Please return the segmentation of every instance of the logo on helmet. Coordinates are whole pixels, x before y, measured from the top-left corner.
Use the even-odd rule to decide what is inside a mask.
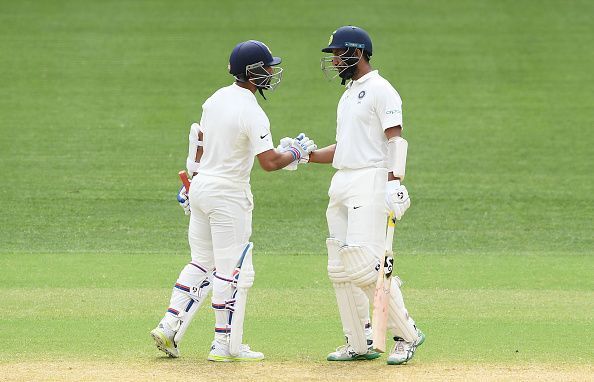
[[[330,35],[328,45],[331,45],[333,41],[334,34],[336,33],[336,30]]]

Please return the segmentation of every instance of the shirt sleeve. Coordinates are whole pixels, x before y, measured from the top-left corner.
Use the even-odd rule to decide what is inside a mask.
[[[382,91],[378,92],[378,97],[376,100],[376,113],[381,124],[383,130],[399,125],[403,127],[402,122],[402,101],[397,91],[390,85],[386,84],[387,86],[383,87]]]
[[[250,141],[255,154],[256,155],[274,148],[270,127],[270,123],[268,118],[262,110],[258,110],[255,112],[247,114],[248,119],[246,122],[246,132]]]

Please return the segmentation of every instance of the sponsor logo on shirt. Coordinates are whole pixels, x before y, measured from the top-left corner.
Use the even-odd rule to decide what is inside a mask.
[[[393,110],[388,110],[387,109],[386,114],[392,115],[393,114],[401,114],[401,110],[395,109]]]

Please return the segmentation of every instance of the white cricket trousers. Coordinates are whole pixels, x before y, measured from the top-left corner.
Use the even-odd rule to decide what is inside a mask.
[[[221,178],[198,174],[192,181],[189,198],[191,207],[191,214],[188,235],[191,251],[192,261],[209,270],[216,269],[216,274],[221,277],[214,277],[213,284],[212,306],[215,310],[216,324],[215,331],[217,336],[224,336],[230,332],[230,320],[229,311],[224,308],[231,298],[233,291],[231,284],[223,279],[233,279],[232,274],[244,248],[248,244],[252,231],[252,225],[253,197],[249,183],[237,183]]]
[[[353,170],[338,170],[333,177],[328,193],[330,199],[326,214],[330,238],[335,238],[347,245],[354,245],[363,247],[378,259],[383,255],[387,220],[387,215],[385,203],[385,191],[387,180],[387,170],[383,168],[365,168]]]
[[[228,253],[235,248],[247,244],[252,232],[253,197],[248,183],[238,184],[226,179],[198,174],[193,180],[190,189],[190,198],[191,213],[188,236],[191,252],[192,260],[210,269],[214,267],[219,271],[227,273],[232,271],[241,253]]]

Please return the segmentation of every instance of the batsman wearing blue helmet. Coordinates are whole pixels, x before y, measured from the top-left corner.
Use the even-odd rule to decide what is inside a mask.
[[[281,82],[281,59],[272,55],[268,47],[260,41],[250,40],[236,45],[229,58],[229,73],[234,76],[234,83],[218,90],[203,103],[200,123],[191,124],[187,170],[194,175],[189,192],[182,186],[177,199],[190,217],[188,236],[192,260],[182,270],[174,286],[167,312],[151,334],[158,348],[171,357],[179,357],[179,345],[193,317],[212,291],[212,307],[215,313],[215,333],[208,359],[221,362],[262,360],[264,355],[242,344],[243,326],[248,290],[252,286],[255,275],[252,259],[253,243],[249,242],[252,231],[252,212],[254,204],[250,186],[250,174],[256,156],[263,170],[273,171],[307,159],[310,153],[316,149],[314,142],[301,133],[295,139],[283,138],[289,143],[278,150],[274,150],[268,117],[259,105],[255,95],[256,91],[272,90]]]
[[[369,64],[373,52],[371,38],[365,30],[354,26],[343,26],[333,33],[328,44],[322,51],[331,54],[322,59],[322,69],[329,78],[340,77],[346,88],[338,104],[336,143],[318,150],[310,155],[309,162],[331,163],[336,170],[329,189],[329,204],[326,212],[329,231],[327,242],[328,256],[328,275],[334,286],[344,333],[348,342],[327,356],[329,361],[347,361],[359,359],[373,359],[380,356],[373,348],[369,309],[378,276],[379,260],[383,258],[387,216],[391,211],[399,221],[411,203],[406,187],[400,183],[404,180],[407,149],[407,142],[402,136],[402,101],[397,91]],[[412,358],[416,349],[424,340],[424,335],[417,327],[405,308],[398,278],[394,276],[390,289],[388,326],[394,337],[395,343],[388,358],[388,364],[404,364]]]

